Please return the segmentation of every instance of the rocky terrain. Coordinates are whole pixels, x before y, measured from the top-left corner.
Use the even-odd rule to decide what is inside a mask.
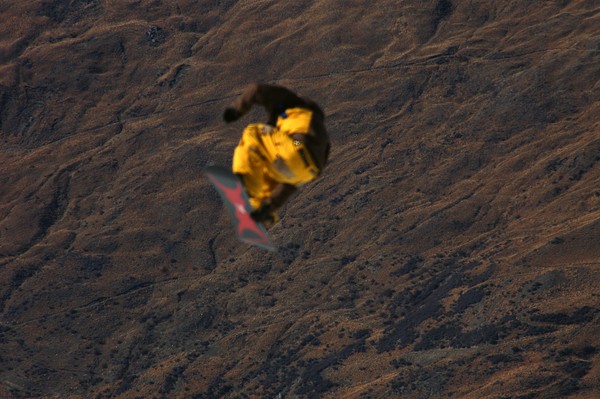
[[[174,0],[0,0],[0,398],[398,398],[533,399],[600,398],[600,5],[594,0],[500,1],[467,0],[389,1],[300,0],[296,1]],[[207,163],[229,164],[244,124],[265,120],[260,108],[230,126],[221,121],[222,110],[254,80],[284,85],[322,104],[333,143],[331,161],[322,178],[301,190],[282,211],[282,220],[270,230],[279,251],[270,253],[238,243],[220,199],[201,172]]]

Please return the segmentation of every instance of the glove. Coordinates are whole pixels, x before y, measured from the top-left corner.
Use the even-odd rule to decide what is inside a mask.
[[[251,216],[256,222],[263,223],[267,222],[270,223],[276,223],[276,217],[275,213],[271,210],[269,206],[264,204],[257,209],[251,212]]]
[[[241,117],[241,113],[236,109],[232,107],[227,107],[229,108],[226,108],[223,114],[223,118],[226,123],[230,123],[235,121],[239,119]]]

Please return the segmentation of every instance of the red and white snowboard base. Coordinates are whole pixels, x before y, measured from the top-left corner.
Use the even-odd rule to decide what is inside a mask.
[[[263,225],[253,220],[250,214],[253,209],[249,202],[247,194],[239,178],[228,169],[220,166],[209,166],[204,169],[206,174],[220,195],[232,219],[238,238],[243,242],[268,250],[274,251],[275,249]]]

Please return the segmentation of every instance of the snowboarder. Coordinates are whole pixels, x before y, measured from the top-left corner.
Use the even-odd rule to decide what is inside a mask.
[[[235,121],[247,113],[253,105],[262,105],[269,115],[266,123],[254,123],[247,126],[234,153],[232,171],[241,178],[253,209],[252,218],[258,222],[273,224],[278,220],[277,211],[300,186],[319,177],[328,160],[330,143],[324,122],[324,114],[320,107],[312,100],[300,97],[285,87],[264,84],[253,84],[248,87],[238,99],[225,109],[223,117],[227,123]]]

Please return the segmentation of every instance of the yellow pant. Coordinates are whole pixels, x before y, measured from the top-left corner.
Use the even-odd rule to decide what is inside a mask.
[[[250,124],[244,131],[240,141],[234,152],[232,169],[234,173],[243,175],[244,182],[251,204],[256,210],[264,200],[269,197],[276,186],[281,183],[300,185],[315,179],[318,175],[318,170],[304,144],[294,139],[287,133],[279,128],[263,124]]]

